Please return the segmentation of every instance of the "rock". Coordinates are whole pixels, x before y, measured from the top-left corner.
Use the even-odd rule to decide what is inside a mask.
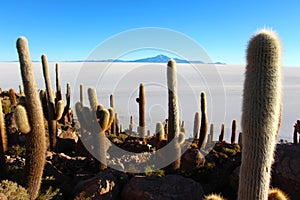
[[[120,199],[119,196],[122,187],[127,181],[128,180],[126,175],[125,174],[111,169],[107,169],[98,175],[92,178],[79,183],[75,188],[75,195],[74,199],[81,199],[90,198],[93,200],[115,200]]]
[[[75,152],[77,143],[78,141],[78,135],[75,133],[71,127],[67,127],[69,128],[66,130],[64,130],[58,129],[58,134],[56,146],[56,151],[59,152],[66,153],[70,153]]]
[[[168,175],[164,177],[152,176],[147,177],[139,176],[134,177],[127,183],[122,192],[122,199],[125,200],[141,199],[144,200],[195,200],[202,199],[204,193],[202,188],[200,184],[191,179],[187,178],[177,175]]]
[[[293,144],[289,143],[287,144],[278,144],[276,150],[275,157],[275,161],[272,167],[272,186],[274,187],[278,187],[289,195],[291,199],[300,199],[300,148],[300,144]]]
[[[191,149],[187,149],[181,157],[181,168],[183,171],[192,173],[193,172],[199,168],[204,166],[206,161],[205,156],[201,153],[199,149],[193,148],[189,148]]]

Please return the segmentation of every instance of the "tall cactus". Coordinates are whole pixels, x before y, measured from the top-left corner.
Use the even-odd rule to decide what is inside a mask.
[[[144,85],[142,82],[139,87],[139,97],[135,99],[139,105],[139,123],[138,132],[141,138],[145,138],[146,126],[146,121],[145,117],[146,113],[145,111],[146,107],[146,103],[145,90]]]
[[[236,120],[233,120],[232,123],[232,129],[231,140],[231,144],[234,144],[236,139],[237,124]]]
[[[5,127],[4,114],[2,108],[2,98],[0,98],[0,179],[4,178],[6,174],[7,170],[7,167],[5,157],[5,152],[7,148],[7,142],[6,131]]]
[[[31,61],[29,52],[27,39],[21,36],[17,41],[17,46],[19,57],[21,72],[24,88],[25,95],[27,104],[26,106],[28,118],[30,125],[31,131],[26,137],[26,150],[25,171],[25,175],[26,187],[31,199],[36,199],[40,188],[42,177],[45,161],[46,150],[45,137],[45,130],[43,118],[43,113],[41,104],[38,93]]]
[[[248,44],[247,53],[247,61],[244,86],[242,113],[243,148],[242,155],[242,162],[240,171],[238,200],[244,200],[257,199],[264,200],[268,199],[268,192],[271,174],[271,167],[273,160],[273,156],[276,143],[276,135],[278,131],[280,122],[281,100],[281,46],[279,38],[274,32],[267,30],[262,30],[253,36]]]
[[[169,172],[173,172],[180,168],[180,160],[181,152],[180,145],[178,142],[180,129],[179,124],[179,108],[178,104],[177,87],[177,70],[176,63],[175,61],[171,59],[168,63],[167,68],[167,74],[168,96],[168,143],[173,145],[172,146],[172,160],[174,160],[175,161],[168,166],[168,170]]]
[[[202,92],[201,95],[201,120],[200,133],[198,147],[200,149],[205,147],[205,145],[208,129],[208,122],[207,111],[206,100],[206,96],[205,92]]]
[[[196,112],[194,118],[194,125],[193,130],[194,142],[195,142],[197,141],[199,136],[200,122],[200,113],[198,112]]]
[[[50,141],[50,150],[55,150],[56,145],[57,127],[57,122],[55,118],[55,100],[53,95],[53,91],[50,78],[48,64],[47,56],[45,54],[41,56],[42,61],[43,71],[45,82],[47,94],[48,102],[48,126]]]

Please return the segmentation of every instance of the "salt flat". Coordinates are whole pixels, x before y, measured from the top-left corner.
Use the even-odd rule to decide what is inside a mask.
[[[114,92],[115,98],[115,110],[119,113],[120,121],[124,128],[128,128],[129,118],[133,114],[135,124],[138,124],[138,105],[135,100],[138,95],[138,87],[140,83],[144,83],[146,92],[147,104],[146,102],[147,115],[146,117],[148,129],[153,133],[155,129],[155,125],[157,121],[162,121],[168,116],[167,105],[166,64],[162,63],[116,63],[76,62],[60,62],[60,76],[63,92],[65,91],[65,86],[68,81],[71,85],[72,99],[71,97],[72,107],[79,98],[79,85],[84,84],[86,91],[88,87],[96,87],[98,94],[99,102],[107,107],[109,104],[109,95]],[[230,142],[231,126],[231,120],[236,119],[240,124],[243,86],[244,76],[244,66],[236,65],[200,65],[178,64],[178,92],[180,108],[180,117],[184,121],[188,137],[192,137],[193,119],[195,112],[200,111],[200,95],[201,91],[205,91],[207,95],[207,101],[209,121],[215,125],[215,134],[214,139],[217,139],[220,131],[221,123],[225,122],[225,139]],[[292,140],[294,122],[300,117],[300,67],[283,67],[283,107],[282,126],[280,132],[279,139]],[[17,91],[21,81],[19,63],[15,62],[2,62],[0,65],[1,70],[0,77],[1,82],[0,86],[4,91],[13,88]],[[38,88],[45,88],[41,65],[38,61],[33,63]],[[55,63],[51,62],[49,64],[52,80],[53,87],[55,86],[54,75]],[[87,105],[88,103],[87,92],[85,98]],[[238,132],[242,128],[238,125]]]

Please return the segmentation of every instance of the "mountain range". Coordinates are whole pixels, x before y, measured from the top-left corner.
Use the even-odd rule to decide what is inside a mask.
[[[81,62],[137,62],[154,63],[167,63],[171,58],[165,55],[161,54],[153,57],[151,57],[144,58],[133,60],[123,60],[119,59],[113,60],[114,59],[102,60],[86,60]],[[190,61],[182,59],[176,58],[172,58],[178,63],[192,63],[199,64],[203,64],[206,62],[200,61]],[[226,63],[217,62],[215,63],[212,64],[224,64]]]

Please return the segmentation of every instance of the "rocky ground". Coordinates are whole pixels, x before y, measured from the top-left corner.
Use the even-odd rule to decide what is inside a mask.
[[[214,193],[221,193],[226,199],[236,199],[238,184],[239,167],[241,160],[241,153],[238,145],[218,142],[210,152],[204,157],[204,152],[192,147],[187,150],[182,156],[181,161],[181,169],[174,174],[166,174],[163,169],[154,171],[149,170],[144,173],[136,174],[128,173],[109,168],[104,171],[99,173],[97,169],[97,162],[92,157],[86,156],[79,156],[63,153],[47,152],[47,159],[44,171],[42,188],[47,189],[50,185],[54,192],[58,187],[59,191],[54,195],[53,199],[145,199],[201,199],[204,195]],[[294,144],[287,143],[283,144],[278,144],[274,163],[272,169],[272,186],[280,188],[288,194],[293,199],[300,199],[300,177],[300,144]],[[21,182],[22,173],[22,169],[25,163],[24,152],[20,149],[14,151],[10,151],[6,158],[9,168],[9,178],[17,182]],[[145,152],[138,157],[123,157],[119,160],[120,170],[122,165],[141,165],[146,164],[150,154]]]

